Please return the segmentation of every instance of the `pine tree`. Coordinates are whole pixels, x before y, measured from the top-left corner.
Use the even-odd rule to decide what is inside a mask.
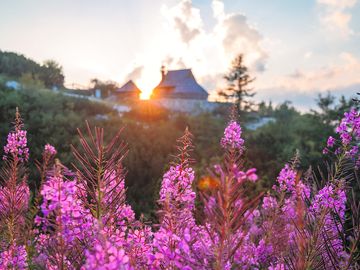
[[[243,64],[244,56],[241,54],[236,57],[232,63],[232,66],[228,74],[224,77],[228,84],[226,89],[221,90],[217,93],[226,100],[232,102],[236,105],[237,110],[239,114],[242,112],[249,111],[254,104],[254,102],[248,99],[255,95],[255,93],[249,86],[255,79],[250,76],[248,72],[248,68]]]

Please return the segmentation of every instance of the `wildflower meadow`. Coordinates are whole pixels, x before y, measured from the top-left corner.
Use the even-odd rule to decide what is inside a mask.
[[[305,172],[300,170],[301,157],[294,153],[294,157],[278,174],[275,185],[267,192],[257,194],[251,188],[258,180],[256,168],[249,166],[245,156],[247,149],[237,117],[232,116],[219,143],[224,151],[222,161],[209,167],[206,176],[197,176],[193,167],[194,161],[191,154],[193,149],[191,130],[186,129],[176,143],[178,151],[163,177],[158,198],[158,224],[151,223],[141,216],[137,217],[126,199],[124,158],[130,150],[122,138],[122,128],[107,144],[104,139],[104,129],[87,125],[87,130],[78,130],[80,147],[72,147],[73,165],[69,168],[65,167],[57,157],[57,150],[50,144],[45,145],[41,160],[29,165],[30,151],[27,145],[27,133],[18,111],[15,117],[14,127],[7,137],[0,176],[0,269],[183,269],[269,269],[274,270],[297,269],[359,269],[360,216],[358,168],[360,164],[358,143],[360,138],[360,112],[353,109],[346,113],[336,129],[337,137],[324,138],[324,169],[311,168]],[[30,189],[28,185],[28,169],[32,166],[37,166],[39,178],[36,187]]]

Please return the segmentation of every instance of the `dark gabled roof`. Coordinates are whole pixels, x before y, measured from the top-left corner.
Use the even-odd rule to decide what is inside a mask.
[[[192,95],[202,96],[207,99],[208,94],[203,87],[198,84],[192,73],[191,69],[183,69],[181,70],[169,70],[165,75],[163,79],[159,84],[154,90],[164,88],[172,89],[170,94],[179,95],[177,94],[187,95],[191,96]]]
[[[141,93],[141,91],[132,80],[130,80],[121,87],[116,90],[117,93],[127,93],[132,92]]]

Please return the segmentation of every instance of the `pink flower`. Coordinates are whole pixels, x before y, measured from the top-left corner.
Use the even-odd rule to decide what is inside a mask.
[[[278,205],[277,201],[274,197],[268,196],[267,196],[263,198],[263,202],[262,207],[266,210],[272,209],[276,209],[277,206],[278,208]]]
[[[258,177],[256,173],[256,168],[252,168],[246,171],[247,172],[242,171],[238,171],[236,166],[234,166],[234,174],[236,178],[239,183],[244,181],[248,180],[252,182],[256,182],[258,179]]]
[[[27,253],[25,247],[26,246],[18,246],[13,244],[5,251],[1,253],[0,254],[0,269],[18,269],[16,270],[28,269],[27,260]]]
[[[86,261],[85,265],[80,269],[84,270],[103,269],[110,270],[120,270],[133,269],[129,264],[129,257],[125,253],[124,249],[116,247],[109,241],[106,240],[102,242],[98,241],[94,244],[94,248],[85,252],[86,257]]]
[[[281,170],[279,175],[277,179],[277,181],[279,184],[280,190],[283,191],[290,192],[294,192],[295,190],[296,171],[291,168],[287,163],[284,168]]]
[[[28,161],[29,157],[29,150],[27,147],[27,139],[26,134],[28,133],[24,130],[18,130],[15,132],[10,132],[8,135],[7,140],[7,144],[4,148],[4,150],[5,154],[10,155],[13,157],[17,157],[20,161]],[[4,156],[4,160],[8,157]]]
[[[237,122],[233,121],[231,121],[226,128],[224,132],[224,135],[221,140],[221,146],[226,149],[228,149],[227,148],[240,150],[241,152],[243,151],[243,147],[244,141],[241,137],[242,131],[240,126]]]
[[[284,264],[280,263],[279,264],[273,265],[268,268],[268,270],[285,270],[287,269]]]
[[[327,141],[327,147],[331,147],[330,148],[334,146],[335,140],[332,136],[329,136],[328,140]]]
[[[45,150],[44,148],[45,153],[49,154],[49,155],[53,156],[57,154],[57,152],[54,146],[50,145],[51,144],[46,144],[45,146]]]

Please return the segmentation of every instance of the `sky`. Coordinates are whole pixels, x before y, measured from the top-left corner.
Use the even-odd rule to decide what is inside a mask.
[[[175,0],[104,0],[0,0],[0,50],[11,51],[21,53],[39,62],[49,59],[57,60],[63,67],[67,85],[77,84],[86,86],[92,78],[117,81],[120,85],[131,79],[136,82],[146,97],[159,82],[161,65],[165,65],[167,69],[191,68],[197,80],[210,94],[210,99],[215,100],[217,91],[226,85],[223,77],[228,71],[234,58],[240,53],[244,54],[246,64],[251,75],[256,78],[253,87],[257,93],[255,99],[278,103],[289,99],[301,109],[308,109],[314,106],[314,101],[318,94],[330,92],[336,95],[344,94],[349,97],[360,90],[360,0]]]

